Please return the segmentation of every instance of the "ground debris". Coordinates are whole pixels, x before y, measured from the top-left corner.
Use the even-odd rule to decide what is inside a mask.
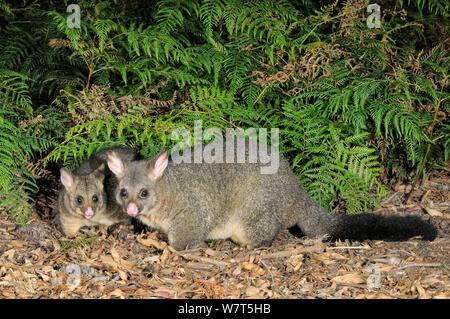
[[[321,239],[311,239],[299,237],[286,230],[279,234],[271,246],[254,249],[243,248],[228,240],[224,240],[208,243],[208,247],[181,251],[176,251],[168,245],[164,236],[157,232],[136,233],[128,232],[126,228],[110,229],[103,227],[86,228],[78,237],[71,239],[62,236],[49,221],[50,217],[45,218],[35,213],[25,227],[16,226],[5,212],[0,212],[0,298],[250,298],[336,298],[351,299],[397,298],[450,299],[449,266],[450,262],[449,203],[450,196],[446,187],[437,187],[447,181],[441,173],[423,185],[418,186],[410,205],[403,205],[399,199],[403,194],[396,193],[388,198],[377,211],[382,214],[420,214],[439,228],[440,236],[431,243],[416,238],[403,242],[366,241],[362,242],[325,242]]]

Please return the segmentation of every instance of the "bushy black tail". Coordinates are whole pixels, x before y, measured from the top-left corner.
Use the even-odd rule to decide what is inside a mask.
[[[337,222],[331,234],[332,239],[342,239],[363,240],[367,239],[393,241],[403,241],[415,236],[420,236],[425,240],[431,240],[435,239],[437,235],[437,231],[435,227],[416,216],[389,216],[389,217],[373,214],[363,213],[365,214],[337,216]]]

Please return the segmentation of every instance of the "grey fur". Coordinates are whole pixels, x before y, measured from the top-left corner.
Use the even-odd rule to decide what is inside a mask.
[[[87,160],[81,164],[78,168],[71,172],[65,168],[61,168],[61,173],[71,177],[73,181],[73,186],[67,189],[63,184],[59,190],[57,205],[58,223],[65,234],[70,237],[74,236],[82,226],[103,225],[109,226],[128,218],[128,216],[122,211],[121,207],[115,200],[116,189],[118,182],[116,177],[109,170],[106,164],[106,152],[113,151],[119,155],[123,161],[128,162],[132,160],[136,157],[135,153],[129,149],[116,147],[106,149],[94,154]],[[92,218],[87,219],[83,216],[83,212],[88,206],[92,208],[94,214]],[[78,204],[75,199],[80,195],[83,199],[83,204]],[[94,194],[98,199],[97,203],[92,200]]]
[[[335,238],[363,239],[367,238],[406,239],[412,236],[421,235],[428,239],[432,239],[437,235],[434,227],[414,217],[388,218],[371,214],[362,214],[355,216],[340,216],[329,214],[309,196],[292,171],[287,161],[281,158],[277,174],[260,174],[261,163],[226,164],[186,163],[177,164],[169,162],[161,177],[153,180],[156,160],[166,157],[168,152],[162,152],[153,159],[124,163],[124,170],[118,174],[119,180],[116,196],[117,201],[126,212],[131,202],[137,206],[138,211],[137,218],[145,224],[158,229],[167,234],[170,245],[178,250],[193,247],[208,239],[221,239],[230,238],[236,242],[254,247],[270,244],[276,235],[283,229],[297,225],[305,235],[312,237],[326,235]],[[118,173],[109,165],[117,158],[115,152],[108,152],[108,164],[113,172]],[[145,198],[139,198],[144,189],[149,195]],[[122,196],[121,190],[126,190],[127,196]]]

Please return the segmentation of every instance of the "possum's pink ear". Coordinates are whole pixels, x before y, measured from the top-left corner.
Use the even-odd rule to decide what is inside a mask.
[[[73,187],[74,183],[74,178],[71,172],[67,168],[63,167],[60,170],[60,175],[61,173],[60,179],[62,183],[67,190],[69,190]]]
[[[159,180],[162,176],[168,164],[168,152],[169,151],[165,150],[161,152],[150,162],[148,174],[149,178],[155,181]]]
[[[107,158],[107,163],[109,168],[119,179],[123,177],[124,175],[125,169],[125,165],[123,161],[118,157],[116,153],[112,151],[108,151],[107,154],[108,160]]]

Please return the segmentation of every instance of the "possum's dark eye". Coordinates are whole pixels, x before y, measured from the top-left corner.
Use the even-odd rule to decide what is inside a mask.
[[[126,198],[128,195],[128,193],[126,189],[121,189],[120,194],[120,196]]]
[[[76,198],[76,203],[80,205],[83,203],[83,197],[79,196]]]
[[[98,202],[98,196],[97,195],[93,195],[92,200],[95,204],[96,203]]]
[[[142,189],[139,194],[139,196],[142,200],[143,199],[147,198],[148,194],[148,191],[146,189]]]

